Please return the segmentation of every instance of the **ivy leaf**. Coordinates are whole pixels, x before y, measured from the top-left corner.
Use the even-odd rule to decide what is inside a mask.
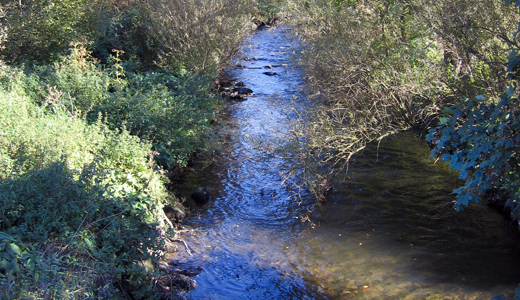
[[[453,112],[456,117],[461,117],[462,115],[462,110],[460,108],[456,108]]]
[[[507,58],[509,63],[507,67],[507,72],[512,72],[515,66],[519,63],[520,59],[520,56],[519,56],[517,51],[515,50],[511,50]],[[514,35],[515,38],[515,40],[518,33],[517,31]],[[520,26],[519,29],[520,31]]]
[[[436,157],[438,149],[437,151],[437,148],[434,148],[430,154],[429,158],[432,159]]]
[[[449,161],[451,157],[451,155],[447,154],[443,154],[441,158],[442,160],[446,162],[447,161]]]

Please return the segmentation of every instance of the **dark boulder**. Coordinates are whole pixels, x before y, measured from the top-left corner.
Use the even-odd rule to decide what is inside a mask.
[[[249,96],[253,94],[253,91],[251,89],[243,87],[236,87],[235,90],[239,95],[249,95]]]
[[[207,188],[203,187],[200,187],[196,189],[194,193],[191,194],[191,198],[198,204],[204,204],[208,202],[209,200],[209,193]]]
[[[253,91],[251,89],[244,87],[245,83],[241,82],[237,82],[234,80],[228,79],[230,80],[216,80],[215,85],[218,89],[219,93],[221,97],[226,98],[230,100],[243,101],[247,99],[247,97],[253,95]]]

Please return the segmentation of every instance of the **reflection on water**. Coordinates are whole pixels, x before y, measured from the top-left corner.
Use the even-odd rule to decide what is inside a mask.
[[[212,199],[205,207],[194,207],[183,237],[195,253],[192,257],[180,251],[174,262],[182,269],[201,265],[204,269],[196,278],[199,287],[185,296],[194,299],[488,299],[502,292],[511,298],[520,280],[520,235],[515,227],[508,226],[507,220],[484,205],[475,205],[458,214],[452,209],[450,192],[458,185],[457,176],[441,165],[434,165],[428,158],[429,147],[412,133],[405,133],[385,139],[380,145],[370,145],[350,168],[350,177],[339,178],[336,188],[321,208],[308,213],[307,208],[291,200],[291,193],[282,186],[283,160],[269,157],[255,149],[258,144],[268,145],[288,126],[285,114],[294,96],[299,96],[302,74],[290,65],[290,56],[295,49],[286,27],[257,32],[250,41],[252,47],[246,50],[246,59],[239,63],[245,67],[233,70],[232,74],[254,91],[254,95],[244,102],[234,104],[231,109],[230,130],[235,138],[229,141],[226,163],[215,164],[203,169],[196,166],[186,177],[181,194],[188,195],[198,186],[208,186]],[[302,222],[302,217],[308,215],[311,222]],[[271,101],[273,95],[282,101]],[[277,75],[265,75],[266,70]]]

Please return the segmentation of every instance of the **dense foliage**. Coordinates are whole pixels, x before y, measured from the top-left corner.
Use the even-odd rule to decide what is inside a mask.
[[[517,80],[515,73],[518,68],[507,68],[509,60],[513,61],[517,54],[508,55],[508,50],[520,48],[516,38],[518,23],[518,9],[506,1],[431,1],[427,0],[395,1],[391,0],[347,1],[314,0],[289,2],[299,29],[297,33],[305,44],[302,63],[308,76],[312,96],[316,99],[316,108],[302,117],[302,124],[295,124],[294,146],[300,149],[300,159],[305,170],[304,178],[317,196],[322,200],[336,171],[345,169],[351,159],[369,142],[379,140],[390,134],[411,128],[424,129],[437,126],[444,111],[447,115],[435,132],[440,141],[434,154],[444,155],[467,181],[467,185],[455,191],[458,195],[455,207],[459,209],[471,200],[479,199],[490,190],[508,191],[513,200],[518,189],[516,185],[516,130],[514,126],[518,106],[515,94],[502,93]],[[452,110],[444,108],[454,106]],[[507,71],[513,72],[509,77]]]
[[[206,0],[191,0],[187,1],[173,0],[156,0],[149,2],[148,6],[151,14],[152,26],[151,33],[164,50],[159,55],[161,65],[174,66],[179,69],[203,70],[226,63],[225,59],[235,54],[242,39],[244,26],[249,19],[248,12],[252,9],[251,5],[244,1]]]
[[[507,73],[500,75],[504,78],[510,79],[512,86],[508,87],[498,100],[489,99],[483,94],[457,102],[453,107],[447,107],[444,111],[440,126],[430,130],[427,140],[436,144],[431,157],[439,155],[445,161],[449,161],[450,167],[460,172],[460,178],[465,180],[466,184],[453,192],[457,195],[455,206],[458,211],[472,201],[477,202],[484,196],[492,197],[491,202],[505,206],[505,212],[510,211],[513,219],[520,220],[520,207],[517,202],[520,197],[519,175],[520,165],[517,158],[520,148],[520,124],[518,119],[520,104],[516,87],[518,79],[517,66],[519,61],[518,48],[516,41],[517,31],[508,45],[511,47],[508,57]],[[511,5],[510,1],[505,1],[505,5]],[[520,2],[516,1],[516,7],[520,6]]]
[[[63,0],[57,1],[35,0],[27,1],[1,1],[0,6],[1,28],[0,28],[2,47],[1,55],[4,60],[18,62],[29,60],[41,62],[47,62],[55,60],[69,48],[69,42],[78,41],[95,37],[98,21],[94,9],[96,2],[91,0]]]
[[[165,204],[177,205],[175,197],[166,190],[165,171],[185,166],[194,152],[205,148],[209,126],[219,104],[210,89],[220,66],[225,65],[249,30],[262,16],[270,22],[283,10],[298,26],[297,34],[305,44],[301,59],[316,107],[300,115],[302,122],[294,124],[292,146],[300,150],[301,174],[317,198],[324,199],[335,173],[348,165],[349,160],[368,143],[404,129],[434,127],[428,138],[438,142],[433,151],[460,173],[467,185],[455,190],[457,210],[491,192],[502,192],[516,218],[520,217],[517,155],[519,146],[518,97],[515,87],[519,74],[518,1],[474,0],[466,1],[398,0],[263,0],[255,7],[253,1],[203,0],[104,1],[98,0],[0,1],[0,298],[89,298],[112,299],[131,290],[133,298],[165,296],[155,290],[158,272],[144,267],[144,261],[158,262],[164,246],[161,235],[168,222],[162,209]]]
[[[143,72],[131,70],[131,65],[119,63],[108,69],[96,62],[82,44],[74,44],[70,55],[55,63],[25,70],[28,74],[27,85],[39,105],[58,104],[72,115],[77,114],[91,123],[97,120],[99,114],[106,118],[111,129],[121,129],[125,127],[133,134],[152,142],[154,150],[160,153],[156,157],[161,165],[169,169],[186,165],[192,153],[204,147],[204,136],[219,102],[211,94],[211,77],[207,74],[198,74],[186,71],[182,74],[174,73],[168,70],[160,69]]]
[[[83,298],[94,299],[175,297],[174,285],[162,290],[157,280],[171,283],[156,268],[165,250],[165,242],[175,234],[163,210],[164,205],[177,206],[177,199],[166,188],[169,171],[185,166],[194,152],[205,148],[208,127],[220,102],[212,94],[212,83],[220,66],[226,64],[241,39],[248,33],[251,3],[223,0],[183,3],[174,0],[148,1],[132,0],[126,1],[72,0],[43,1],[0,1],[0,299],[36,299]]]
[[[119,131],[110,130],[102,118],[90,125],[59,103],[50,103],[54,112],[48,114],[48,108],[35,105],[23,86],[24,74],[17,70],[3,66],[2,79],[18,77],[16,81],[7,81],[0,90],[0,119],[2,139],[0,143],[2,172],[0,179],[0,244],[2,297],[13,298],[17,297],[54,298],[69,291],[69,297],[85,296],[94,291],[101,292],[112,279],[136,276],[141,277],[146,273],[135,262],[155,257],[161,245],[155,238],[154,224],[164,222],[163,205],[173,200],[164,187],[164,176],[154,170],[154,164],[147,159],[151,145],[142,141],[125,130]],[[78,292],[87,286],[93,286],[89,290]]]
[[[460,178],[466,180],[466,185],[459,188],[454,191],[457,195],[455,206],[458,211],[472,201],[477,202],[489,191],[493,190],[497,191],[502,190],[514,199],[518,199],[520,190],[519,183],[519,163],[517,158],[520,142],[520,123],[518,119],[518,98],[514,95],[515,89],[509,88],[502,96],[501,101],[496,104],[488,101],[484,96],[478,96],[474,99],[459,102],[453,107],[446,109],[446,117],[441,118],[441,125],[431,131],[427,139],[431,141],[436,139],[439,134],[437,143],[432,153],[432,158],[439,154],[443,160],[449,162],[450,166],[460,172]],[[518,219],[518,212],[513,216]]]

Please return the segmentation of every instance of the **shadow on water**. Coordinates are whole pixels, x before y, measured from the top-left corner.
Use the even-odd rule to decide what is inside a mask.
[[[195,278],[199,286],[185,296],[194,299],[488,299],[501,292],[511,297],[520,280],[520,235],[516,227],[508,226],[507,220],[484,205],[474,205],[459,213],[453,211],[451,191],[460,184],[456,175],[441,164],[434,164],[428,158],[429,150],[425,143],[409,131],[386,139],[379,145],[371,145],[351,164],[349,177],[339,177],[336,187],[322,207],[309,213],[307,207],[293,200],[293,194],[282,185],[285,162],[260,151],[257,146],[280,142],[278,133],[289,130],[286,112],[291,109],[291,100],[300,99],[300,105],[306,105],[305,100],[299,93],[302,83],[302,73],[291,65],[290,60],[298,45],[290,38],[289,28],[258,31],[250,41],[251,47],[244,47],[245,59],[239,61],[240,67],[231,71],[231,75],[244,82],[255,94],[246,101],[231,105],[227,143],[223,159],[217,163],[197,162],[186,176],[178,192],[187,198],[199,186],[209,187],[211,201],[203,207],[193,205],[191,217],[186,223],[188,229],[182,235],[194,253],[193,257],[179,251],[173,262],[179,269],[201,266],[205,269]],[[309,221],[302,222],[306,215]]]
[[[320,222],[322,227],[333,228],[339,232],[347,231],[365,233],[366,238],[361,247],[365,247],[370,243],[377,243],[373,255],[378,256],[394,248],[407,270],[416,279],[421,277],[421,284],[445,285],[460,289],[459,293],[466,294],[474,290],[489,291],[500,285],[516,286],[520,278],[520,248],[518,243],[520,235],[516,226],[509,226],[508,220],[484,204],[473,205],[461,212],[454,211],[452,204],[453,196],[449,195],[453,189],[461,184],[457,175],[447,169],[446,165],[434,165],[428,158],[429,148],[411,132],[405,132],[389,138],[382,142],[378,149],[377,144],[370,145],[351,167],[351,178],[343,178],[342,182],[331,196],[322,211],[316,213],[315,222]]]

